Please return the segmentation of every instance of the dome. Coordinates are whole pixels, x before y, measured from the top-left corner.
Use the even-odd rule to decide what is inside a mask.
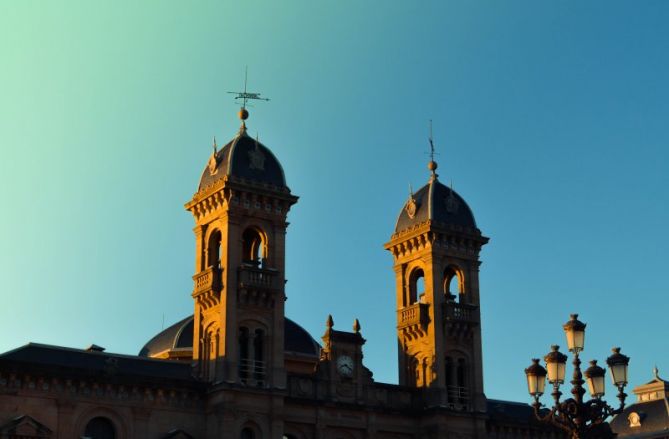
[[[438,223],[476,229],[476,223],[472,211],[462,197],[453,190],[439,182],[435,174],[429,182],[416,192],[412,193],[400,212],[397,221],[395,229],[396,233],[428,220]]]
[[[232,176],[261,183],[272,185],[282,189],[286,187],[285,175],[282,166],[270,150],[257,140],[249,137],[243,125],[241,130],[235,138],[211,156],[208,163],[203,172],[200,181],[198,190],[201,190],[226,176]]]
[[[146,344],[141,350],[138,355],[144,357],[151,357],[168,350],[183,349],[187,349],[191,350],[193,345],[194,321],[193,316],[189,316],[160,332],[150,340]],[[286,317],[284,320],[284,351],[292,353],[318,357],[320,354],[320,346],[311,336],[307,331],[296,323]]]
[[[150,340],[145,345],[141,350],[138,355],[144,357],[150,357],[168,350],[181,349],[192,349],[193,341],[194,321],[193,316],[189,316],[176,323],[160,332]]]

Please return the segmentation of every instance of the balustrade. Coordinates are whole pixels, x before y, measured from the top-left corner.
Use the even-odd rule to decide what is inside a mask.
[[[398,326],[403,327],[415,325],[426,325],[429,321],[429,315],[428,304],[416,303],[405,308],[398,310]]]
[[[217,267],[208,267],[208,268],[193,276],[194,286],[194,294],[196,295],[209,290],[212,290],[216,292],[220,292],[222,285],[222,269]]]
[[[467,304],[463,304],[450,301],[444,304],[446,320],[465,321],[475,321],[476,317],[474,312],[477,308],[476,306]]]
[[[273,269],[269,269],[249,267],[243,267],[239,269],[239,283],[241,288],[249,287],[253,288],[268,289],[278,289],[279,285],[278,284],[279,279],[278,272]]]

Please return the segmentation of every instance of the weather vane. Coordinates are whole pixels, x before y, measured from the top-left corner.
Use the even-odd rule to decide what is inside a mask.
[[[429,123],[429,135],[430,151],[429,153],[430,157],[430,161],[428,164],[428,168],[431,172],[436,179],[436,174],[435,172],[437,168],[437,164],[434,159],[435,155],[439,155],[435,151],[433,139],[432,128],[432,121],[430,118]]]
[[[429,135],[430,151],[430,155],[431,161],[434,161],[435,150],[434,145],[433,138],[432,125],[432,121],[430,118],[429,123]]]
[[[242,99],[242,109],[245,110],[248,100],[257,100],[268,101],[271,99],[261,97],[260,93],[250,92],[247,91],[248,67],[246,67],[245,73],[244,92],[239,92],[229,91],[228,94],[235,94],[235,100]]]

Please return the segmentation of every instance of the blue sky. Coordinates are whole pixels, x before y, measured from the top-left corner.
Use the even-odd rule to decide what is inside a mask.
[[[249,88],[272,99],[250,108],[249,129],[281,159],[290,187],[301,199],[291,212],[287,244],[287,314],[319,338],[329,312],[339,329],[348,329],[357,316],[366,339],[365,361],[379,381],[396,382],[395,299],[392,259],[382,246],[389,238],[411,182],[415,189],[427,182],[428,119],[433,119],[439,175],[467,200],[483,233],[492,239],[482,252],[481,285],[485,386],[488,397],[527,400],[522,369],[554,343],[564,344],[561,325],[576,311],[588,325],[584,359],[603,359],[615,344],[631,357],[632,384],[648,381],[654,364],[669,377],[669,354],[664,351],[669,204],[667,189],[669,4],[659,1],[538,2],[534,1],[316,2],[76,2],[0,1],[0,198],[5,203],[0,218],[0,351],[32,341],[79,347],[95,343],[115,352],[134,353],[158,330],[192,312],[193,221],[182,205],[193,196],[214,135],[223,143],[238,130],[237,106],[227,92],[243,87],[244,67],[249,66]]]

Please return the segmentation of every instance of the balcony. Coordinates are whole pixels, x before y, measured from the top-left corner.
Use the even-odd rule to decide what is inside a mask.
[[[403,328],[417,326],[425,327],[429,322],[429,304],[416,303],[402,309],[398,310],[398,328]]]
[[[194,286],[193,297],[197,296],[207,291],[220,292],[222,288],[222,269],[218,267],[208,267],[207,269],[193,276]]]
[[[478,307],[474,305],[467,304],[463,304],[455,302],[449,301],[444,304],[444,314],[447,321],[468,322],[477,322],[477,317],[475,312]]]
[[[267,290],[280,290],[280,282],[278,270],[267,268],[258,268],[246,265],[239,268],[238,277],[239,285],[240,289]]]

